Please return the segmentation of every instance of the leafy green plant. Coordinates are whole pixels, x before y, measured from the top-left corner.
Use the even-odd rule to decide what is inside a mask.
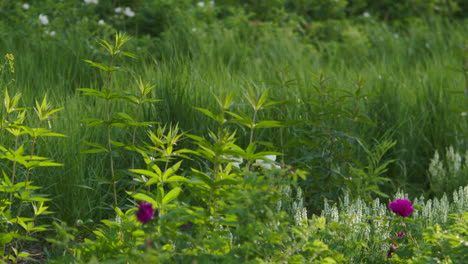
[[[42,167],[59,166],[63,164],[54,162],[50,159],[37,155],[39,140],[45,137],[62,137],[63,135],[42,127],[31,127],[24,123],[27,115],[27,109],[19,107],[20,92],[11,97],[5,88],[4,100],[5,104],[2,110],[2,124],[0,131],[6,144],[0,145],[0,157],[3,161],[2,178],[0,182],[0,225],[1,229],[0,236],[0,260],[3,264],[9,261],[17,262],[23,259],[30,259],[30,255],[25,248],[28,243],[39,241],[36,234],[47,230],[47,225],[40,224],[40,218],[44,215],[51,213],[46,205],[50,199],[37,191],[42,188],[32,184],[32,173]],[[45,96],[41,103],[36,101],[35,111],[41,125],[43,120],[48,120],[48,126],[51,127],[50,118],[62,108],[52,109]],[[10,147],[7,142],[13,142]]]
[[[114,72],[123,70],[122,68],[114,65],[117,58],[123,56],[135,58],[133,54],[122,50],[123,45],[131,38],[121,33],[115,34],[115,41],[114,45],[109,44],[106,40],[101,40],[100,45],[105,48],[110,58],[109,65],[86,60],[91,66],[98,68],[104,72],[104,86],[102,90],[98,89],[82,88],[78,90],[83,92],[84,95],[92,96],[101,99],[105,100],[104,109],[105,116],[101,119],[97,118],[89,118],[82,121],[89,122],[89,126],[104,126],[106,130],[106,145],[95,143],[87,143],[94,148],[85,151],[84,153],[107,153],[109,160],[110,179],[109,183],[112,185],[113,195],[113,205],[117,207],[118,201],[118,193],[117,184],[122,177],[116,173],[114,158],[118,156],[117,150],[125,148],[132,151],[138,151],[136,145],[136,135],[138,127],[146,127],[157,122],[145,122],[140,120],[144,104],[157,102],[160,100],[148,98],[155,86],[143,82],[140,77],[137,83],[138,89],[138,93],[134,94],[128,91],[125,93],[112,86],[112,76]],[[117,100],[124,100],[135,105],[135,118],[124,112],[114,113],[110,104]],[[119,142],[113,140],[113,127],[129,127],[133,128],[131,134],[131,142]],[[135,168],[135,159],[132,155],[131,163],[131,167]]]

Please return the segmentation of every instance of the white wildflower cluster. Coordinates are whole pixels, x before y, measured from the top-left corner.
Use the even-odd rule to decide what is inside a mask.
[[[121,13],[128,17],[133,17],[135,16],[135,12],[129,7],[121,8],[123,7],[118,7],[116,8],[115,9],[115,13]]]
[[[22,7],[24,10],[28,10],[30,7],[30,5],[28,3],[24,3],[23,5],[22,3]]]
[[[243,159],[240,157],[235,157],[231,155],[229,155],[221,157],[224,159],[232,162],[232,166],[238,168],[240,168],[240,166],[243,162]]]
[[[41,23],[41,24],[46,25],[50,24],[49,23],[49,21],[47,15],[41,14],[39,15],[39,19]]]
[[[449,213],[451,213],[450,205],[446,193],[440,199],[436,198],[425,201],[424,196],[414,199],[413,204],[421,209],[415,211],[411,217],[416,220],[420,219],[420,220],[424,221],[425,225],[428,226],[432,225],[435,223],[446,223]]]
[[[429,167],[429,173],[434,184],[439,181],[445,178],[446,174],[442,161],[440,160],[440,156],[438,152],[439,151],[436,151],[433,158],[431,160]]]
[[[87,4],[98,4],[98,0],[85,0],[83,1]]]
[[[446,155],[448,163],[449,171],[450,173],[455,174],[459,172],[461,167],[462,162],[462,158],[460,154],[457,152],[455,152],[453,147],[451,145],[446,151]]]
[[[463,156],[458,152],[451,146],[446,149],[445,161],[441,159],[439,153],[436,151],[433,158],[431,159],[428,171],[429,176],[431,181],[431,185],[433,189],[437,194],[441,195],[445,192],[451,192],[461,184],[466,181],[466,177],[468,173],[468,150],[465,156],[465,160],[463,163]]]
[[[52,36],[52,37],[56,35],[56,32],[54,31],[50,31],[46,30],[44,33],[47,35]]]
[[[307,212],[307,208],[303,204],[303,198],[302,189],[299,187],[296,188],[296,198],[292,197],[292,189],[290,185],[281,186],[279,190],[279,195],[284,198],[278,200],[276,207],[276,211],[284,211],[291,215],[294,220],[296,225],[301,226],[306,225],[308,221]]]
[[[280,166],[275,163],[276,159],[276,155],[265,155],[265,159],[256,159],[255,164],[256,165],[262,168],[271,170],[272,168],[280,169]]]
[[[467,211],[468,211],[468,186],[462,187],[461,185],[458,190],[459,191],[454,191],[453,196],[453,202],[451,208],[451,212],[459,213],[463,213]]]
[[[201,1],[202,2],[198,2],[197,5],[197,6],[202,8],[206,6],[205,2]],[[213,7],[215,3],[214,1],[210,1],[209,4],[210,7]]]
[[[295,218],[296,225],[304,225],[308,220],[307,213],[307,209],[303,204],[303,199],[302,190],[301,188],[297,188],[296,193],[296,198],[292,205],[292,209],[295,214],[294,215],[294,220]]]

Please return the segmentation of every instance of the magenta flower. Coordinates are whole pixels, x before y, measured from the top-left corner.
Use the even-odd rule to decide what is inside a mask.
[[[413,213],[414,209],[412,206],[412,204],[409,200],[403,199],[399,199],[395,201],[390,203],[389,206],[389,207],[393,212],[398,214],[403,217],[407,217],[410,215],[409,214]]]
[[[397,234],[398,238],[404,237],[405,235],[405,233],[399,233]]]
[[[392,242],[389,250],[387,256],[387,258],[392,258],[392,253],[396,253],[396,248],[397,250],[398,246],[396,243]]]
[[[154,210],[151,203],[147,203],[142,201],[140,203],[139,209],[136,214],[138,221],[139,221],[144,224],[145,223],[151,220],[154,215]]]

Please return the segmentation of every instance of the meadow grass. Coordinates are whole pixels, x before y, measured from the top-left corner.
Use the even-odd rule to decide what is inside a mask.
[[[365,92],[371,94],[362,106],[361,112],[375,122],[375,126],[357,125],[351,132],[370,141],[389,134],[398,142],[388,155],[398,160],[388,174],[393,184],[389,189],[403,188],[419,192],[428,191],[427,172],[429,161],[435,150],[442,150],[451,145],[463,150],[467,148],[466,133],[468,129],[466,119],[451,109],[467,107],[465,98],[459,94],[451,94],[451,90],[463,91],[465,83],[463,73],[454,70],[463,66],[463,57],[458,53],[467,37],[467,22],[427,21],[415,23],[404,29],[376,24],[357,27],[359,41],[323,43],[311,41],[288,29],[278,28],[267,24],[243,29],[216,27],[194,31],[187,25],[176,25],[157,40],[129,43],[127,49],[140,55],[138,60],[127,59],[118,63],[128,68],[130,72],[118,72],[113,76],[112,88],[121,91],[136,91],[135,76],[157,85],[153,97],[162,101],[144,109],[143,119],[165,123],[178,123],[180,128],[193,134],[203,135],[215,125],[193,107],[216,109],[215,95],[235,94],[235,107],[246,112],[250,112],[243,94],[249,88],[258,92],[268,89],[273,100],[288,101],[289,105],[284,114],[286,120],[313,119],[317,114],[302,103],[317,96],[312,86],[317,83],[316,76],[323,71],[330,79],[329,84],[336,89],[352,91],[357,74],[366,80]],[[24,42],[20,35],[5,29],[0,45],[2,51],[13,53],[17,59],[15,81],[8,89],[23,93],[23,106],[29,106],[47,94],[54,106],[66,108],[52,122],[54,131],[66,134],[67,138],[49,139],[38,151],[59,162],[64,163],[64,167],[37,170],[34,181],[53,195],[58,218],[70,221],[101,218],[105,212],[103,205],[111,203],[111,188],[97,179],[109,176],[106,156],[102,154],[79,154],[88,148],[84,142],[105,142],[104,129],[87,126],[79,121],[89,117],[103,116],[103,103],[77,93],[76,88],[100,88],[103,82],[99,73],[85,63],[82,59],[104,60],[95,41],[70,34]],[[266,129],[260,133],[260,139],[272,142],[279,152],[279,129]],[[277,71],[286,71],[288,79],[295,79],[295,84],[281,90],[277,84]],[[129,178],[126,174],[132,153],[122,152],[118,168],[122,176]],[[298,146],[287,150],[286,163],[299,159],[302,151]],[[131,114],[135,112],[133,106],[122,102],[114,105],[114,112],[122,111]],[[130,131],[115,129],[113,138],[128,142]],[[276,109],[265,111],[263,119],[280,120],[280,110]],[[238,137],[241,144],[247,144],[248,136],[239,129]],[[138,52],[139,43],[147,43],[150,53]],[[146,141],[145,132],[139,129],[138,141]],[[285,138],[294,137],[293,131],[287,128]]]

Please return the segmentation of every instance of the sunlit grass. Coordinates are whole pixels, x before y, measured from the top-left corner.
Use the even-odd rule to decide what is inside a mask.
[[[427,191],[427,170],[430,159],[436,149],[442,150],[452,144],[466,150],[467,121],[452,108],[466,106],[466,99],[449,91],[465,89],[463,73],[453,70],[462,67],[463,59],[459,52],[466,37],[466,22],[428,21],[399,30],[379,25],[366,25],[362,30],[368,41],[355,43],[312,43],[289,30],[267,28],[259,31],[251,37],[239,29],[214,28],[207,32],[202,31],[192,32],[191,27],[180,25],[167,33],[149,48],[155,53],[143,54],[136,60],[127,59],[124,63],[131,73],[116,73],[112,86],[121,91],[136,89],[135,77],[139,75],[145,80],[156,84],[154,97],[164,100],[143,111],[145,120],[178,123],[181,130],[200,135],[206,134],[212,123],[193,107],[216,108],[214,96],[234,92],[236,107],[248,111],[243,93],[246,89],[269,90],[272,100],[295,102],[314,97],[315,76],[323,71],[330,79],[330,84],[337,89],[352,90],[357,74],[366,80],[365,91],[371,94],[361,110],[377,124],[373,126],[358,126],[353,133],[369,140],[380,137],[389,132],[398,143],[390,155],[399,160],[391,169],[392,188],[410,188]],[[26,42],[7,31],[13,37],[0,39],[0,48],[14,54],[17,60],[14,89],[23,93],[23,105],[31,105],[46,93],[56,107],[66,108],[53,123],[54,130],[67,135],[67,138],[51,140],[40,150],[66,166],[38,172],[35,180],[52,194],[59,218],[70,220],[100,217],[102,204],[110,199],[109,186],[98,184],[97,180],[107,169],[104,155],[88,156],[79,152],[86,150],[86,142],[104,141],[104,132],[99,129],[86,127],[80,120],[102,114],[102,105],[76,92],[77,88],[100,88],[103,82],[100,75],[86,65],[83,59],[103,58],[95,41],[81,39],[71,35]],[[293,107],[284,113],[287,120],[295,120],[305,117],[311,118],[318,113],[304,111],[308,108]],[[274,83],[279,70],[287,71],[287,77],[296,81],[284,92]],[[279,145],[278,129],[268,129],[261,133],[261,138]],[[287,149],[286,161],[294,160],[302,153],[300,149]],[[279,111],[267,111],[266,119],[279,119]],[[135,110],[123,104],[115,107],[130,114]],[[123,157],[119,168],[124,170],[129,158]],[[246,142],[248,136],[239,131],[240,142]],[[121,139],[129,136],[123,131],[114,136]],[[130,44],[129,49],[137,49],[137,44]],[[146,135],[141,131],[140,139]]]

